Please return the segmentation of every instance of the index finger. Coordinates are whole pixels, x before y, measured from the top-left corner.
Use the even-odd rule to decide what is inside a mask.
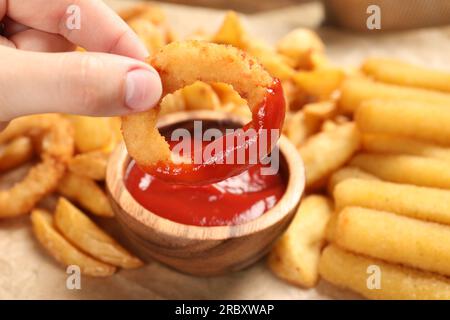
[[[0,0],[0,8],[6,5],[6,14],[12,19],[29,27],[47,32],[60,34],[73,43],[78,45],[90,51],[104,52],[122,55],[141,60],[147,57],[149,53],[136,35],[120,17],[110,8],[106,4],[99,0],[60,0],[56,1],[40,0]]]

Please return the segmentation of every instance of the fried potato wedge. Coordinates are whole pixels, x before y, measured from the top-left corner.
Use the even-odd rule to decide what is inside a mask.
[[[354,123],[347,123],[349,124],[339,125],[333,130],[322,132],[311,137],[306,142],[299,150],[305,164],[306,180],[306,185],[308,189],[320,187],[325,184],[327,179],[330,174],[346,164],[360,147],[360,135]]]
[[[318,280],[318,265],[320,253],[325,241],[325,228],[332,211],[332,203],[328,198],[318,195],[310,195],[303,200],[291,224],[285,233],[278,241],[270,253],[268,259],[268,264],[270,268],[277,276],[294,284],[306,287],[311,287],[315,286]]]
[[[222,24],[219,29],[213,37],[212,40],[214,43],[233,45],[232,46],[243,49],[246,47],[247,37],[239,19],[238,15],[233,11],[229,11],[226,15]]]
[[[29,137],[23,136],[17,138],[6,144],[0,146],[0,172],[3,172],[19,166],[27,162],[32,159],[34,153],[32,140]]]
[[[388,212],[356,207],[347,207],[339,213],[334,234],[334,240],[337,245],[347,250],[387,261],[406,265],[428,271],[436,272],[446,276],[450,276],[450,226],[415,219]]]
[[[450,73],[442,71],[430,69],[410,64],[399,60],[384,58],[369,58],[362,64],[362,71],[368,75],[379,81],[401,85],[416,87],[446,92],[450,92]]]
[[[178,112],[186,110],[186,104],[183,93],[183,90],[177,90],[172,94],[168,94],[161,100],[160,105],[160,115],[163,115],[175,112]]]
[[[357,167],[378,177],[383,180],[400,183],[411,184],[428,187],[450,189],[450,163],[436,159],[407,155],[377,154],[363,153],[356,156],[351,160],[350,165]]]
[[[114,214],[107,196],[100,186],[96,182],[91,179],[75,174],[71,172],[67,172],[60,182],[57,190],[59,194],[72,200],[79,204],[83,208],[94,214],[105,217],[112,217]]]
[[[306,69],[310,69],[313,67],[312,56],[313,53],[323,53],[325,47],[322,41],[316,33],[309,29],[303,28],[297,28],[288,33],[279,40],[276,46],[278,52],[290,58],[293,62],[295,68]]]
[[[340,86],[344,79],[345,75],[343,71],[339,69],[333,68],[326,68],[310,71],[300,71],[295,74],[293,78],[294,82],[301,90],[305,92],[309,95],[317,97],[320,100],[328,100],[331,96]]]
[[[198,81],[191,85],[184,87],[181,91],[183,95],[185,103],[186,110],[216,110],[220,109],[221,105],[218,95],[216,93],[209,84],[204,82]]]
[[[58,201],[54,217],[54,222],[56,227],[61,233],[67,239],[74,245],[98,260],[109,264],[127,269],[137,268],[143,265],[142,261],[130,253],[125,249],[110,236],[101,229],[90,219],[82,212],[67,200],[61,197]]]
[[[110,143],[113,133],[112,134],[110,119],[108,118],[94,117],[82,116],[68,115],[73,125],[75,133],[74,132],[75,146],[77,151],[81,153],[102,149]]]
[[[54,228],[52,216],[48,212],[38,209],[34,209],[31,214],[31,218],[33,230],[36,237],[43,247],[59,262],[66,266],[73,265],[79,266],[82,273],[89,276],[100,277],[104,277],[112,275],[117,270],[114,266],[98,261],[82,252],[70,243]]]
[[[107,163],[109,158],[109,154],[101,151],[91,151],[93,152],[83,153],[77,155],[69,161],[68,167],[70,171],[76,174],[95,180],[103,181],[105,180]]]
[[[450,299],[450,281],[444,277],[393,264],[387,263],[381,260],[353,254],[334,245],[331,245],[325,248],[320,259],[319,268],[320,275],[329,282],[337,286],[352,290],[367,298],[384,300],[388,299],[425,300],[446,300]],[[369,285],[371,270],[380,270],[380,288],[373,288]]]
[[[307,118],[303,110],[299,110],[288,120],[284,126],[284,133],[288,138],[296,147],[300,147],[304,144],[307,139],[319,131],[321,124],[321,120],[316,118],[312,117]]]
[[[166,39],[162,29],[150,21],[142,18],[134,18],[130,20],[129,19],[128,24],[133,30],[137,35],[142,42],[150,53],[154,52],[166,44]]]
[[[431,143],[414,139],[390,135],[378,134],[363,134],[362,143],[362,149],[367,152],[382,153],[407,154],[434,158],[450,162],[450,147],[444,147]]]
[[[365,133],[373,133],[395,135],[419,139],[450,146],[450,109],[450,105],[443,105],[428,103],[424,103],[413,101],[406,101],[396,100],[392,101],[374,100],[363,102],[355,113],[355,120],[360,130]]]
[[[375,180],[355,179],[347,179],[337,185],[334,191],[334,196],[337,210],[351,206],[356,206],[387,211],[414,218],[446,224],[450,224],[450,190],[446,190],[434,188],[420,187],[412,185],[393,183]]]

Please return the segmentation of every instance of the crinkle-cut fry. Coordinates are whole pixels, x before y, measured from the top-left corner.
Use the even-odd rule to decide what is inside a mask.
[[[31,212],[31,218],[33,230],[36,237],[43,247],[49,252],[52,257],[65,266],[74,265],[80,267],[82,274],[95,277],[104,277],[112,275],[116,271],[115,267],[97,260],[85,254],[71,244],[57,231],[53,225],[53,218],[47,211],[36,209]]]
[[[330,195],[333,195],[333,192],[338,184],[343,181],[354,178],[372,180],[379,180],[376,176],[364,171],[356,167],[348,166],[340,169],[333,173],[328,181],[328,185],[327,190]]]
[[[236,12],[232,11],[228,11],[224,18],[223,22],[219,29],[212,38],[212,42],[220,44],[226,44],[231,45],[238,48],[245,49],[247,42],[247,36],[242,26],[239,18]]]
[[[450,92],[450,72],[435,70],[411,64],[398,60],[386,58],[369,58],[362,64],[362,71],[376,80],[384,82],[407,86],[417,87],[439,91]]]
[[[304,144],[307,139],[319,131],[321,124],[321,120],[316,118],[311,117],[307,118],[303,110],[299,110],[285,123],[284,128],[284,133],[288,138],[296,147],[300,147]]]
[[[296,73],[293,77],[294,82],[301,90],[305,92],[309,95],[316,97],[321,100],[328,100],[335,91],[339,89],[340,86],[345,77],[343,70],[335,68],[325,68],[309,71],[300,71]]]
[[[347,163],[359,148],[360,144],[360,135],[354,123],[347,123],[349,124],[340,125],[334,130],[319,133],[309,138],[304,145],[300,147],[299,151],[304,161],[306,176],[306,184],[307,188],[315,188],[323,185],[330,174],[338,169]]]
[[[68,115],[74,127],[75,137],[74,135],[75,143],[75,147],[78,152],[82,153],[97,150],[107,147],[111,141],[113,134],[111,127],[110,118],[95,117]]]
[[[20,181],[14,184],[11,188],[0,191],[0,218],[15,217],[24,214],[29,213],[33,208],[42,198],[55,190],[59,181],[65,170],[66,164],[73,154],[74,145],[71,125],[66,119],[59,115],[49,114],[45,115],[36,115],[19,118],[12,121],[8,126],[0,135],[0,143],[5,143],[19,136],[25,135],[30,137],[37,142],[35,148],[41,158],[40,162],[33,166],[24,178]]]
[[[357,167],[378,177],[383,180],[400,183],[411,184],[428,187],[450,189],[450,163],[436,159],[407,155],[381,154],[363,153],[356,156],[351,160],[350,165]]]
[[[354,254],[344,250],[335,245],[331,245],[325,248],[320,259],[319,268],[320,275],[329,282],[337,286],[355,291],[365,297],[370,299],[389,300],[405,299],[406,300],[446,300],[450,299],[450,281],[443,277],[433,274],[389,263],[376,259]],[[372,288],[367,284],[376,285],[370,281],[370,276],[375,274],[379,269],[380,275],[380,288]]]
[[[303,200],[294,218],[289,227],[275,245],[268,257],[268,264],[271,269],[277,276],[294,284],[306,287],[311,287],[315,286],[319,278],[318,271],[318,264],[321,250],[324,244],[325,228],[332,211],[332,202],[326,197],[318,195],[310,195]]]
[[[363,134],[362,143],[362,149],[367,152],[382,153],[407,154],[434,158],[450,162],[450,147],[445,147],[427,142],[413,139],[414,138],[408,138],[390,135],[378,134]]]
[[[334,240],[337,245],[352,252],[363,254],[390,262],[402,264],[428,271],[436,272],[446,276],[450,276],[450,226],[415,219],[388,212],[358,207],[347,207],[339,213],[334,234]]]
[[[0,146],[0,172],[3,172],[13,168],[15,168],[27,162],[32,159],[34,153],[32,140],[29,137],[23,136],[14,139],[6,144]]]
[[[448,105],[443,105],[411,101],[405,101],[397,100],[393,101],[375,100],[363,102],[355,113],[355,120],[360,130],[365,133],[372,133],[396,135],[424,140],[450,146],[450,99]]]
[[[278,52],[290,58],[293,62],[295,68],[306,69],[310,69],[313,67],[312,56],[313,53],[323,53],[325,47],[319,36],[312,30],[304,28],[296,28],[285,35],[279,40],[276,46]]]
[[[437,104],[446,106],[450,105],[450,94],[443,93],[425,89],[405,87],[397,85],[381,83],[358,77],[353,77],[345,80],[341,86],[341,93],[338,104],[341,110],[346,113],[352,113],[356,111],[363,101],[378,99],[387,100],[410,100],[420,102],[426,104]]]
[[[54,217],[54,222],[56,227],[66,239],[68,239],[72,244],[93,257],[101,261],[109,264],[127,269],[137,268],[143,265],[142,261],[130,253],[125,249],[110,236],[101,229],[86,215],[67,200],[61,197],[58,202]]]
[[[400,184],[375,180],[353,179],[347,179],[337,185],[334,191],[334,196],[337,210],[351,206],[356,206],[387,211],[419,219],[446,224],[450,224],[450,190],[415,186],[406,184]]]
[[[59,194],[72,200],[78,204],[83,208],[94,214],[99,216],[110,217],[114,216],[114,214],[107,196],[102,188],[93,180],[68,171],[58,184],[58,188],[57,190]]]
[[[219,110],[221,106],[220,100],[216,93],[210,85],[206,83],[200,81],[196,81],[191,85],[184,87],[181,91],[184,97],[185,105],[187,110]]]
[[[95,180],[104,181],[106,174],[106,169],[109,157],[108,153],[100,151],[94,151],[86,153],[82,153],[75,156],[69,161],[68,167],[70,171],[79,175]]]

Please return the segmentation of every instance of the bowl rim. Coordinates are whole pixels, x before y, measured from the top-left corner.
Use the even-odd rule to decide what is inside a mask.
[[[136,201],[125,186],[124,178],[128,165],[131,160],[127,152],[124,142],[118,145],[113,152],[108,162],[106,178],[106,187],[113,201],[115,201],[122,213],[127,215],[150,230],[156,230],[164,235],[192,240],[222,240],[250,235],[269,228],[285,217],[297,207],[305,190],[305,174],[304,165],[300,155],[294,145],[282,134],[278,142],[280,153],[286,163],[287,177],[286,190],[275,206],[259,217],[241,224],[221,226],[199,226],[182,224],[162,217],[145,208]],[[224,112],[203,110],[188,112],[179,112],[161,116],[158,122],[158,128],[180,122],[198,119],[206,120],[229,121],[235,121],[241,124],[245,122],[244,118]]]

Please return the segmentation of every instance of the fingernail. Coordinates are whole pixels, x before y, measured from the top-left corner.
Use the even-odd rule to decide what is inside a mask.
[[[129,71],[126,76],[125,101],[128,108],[137,111],[144,111],[156,105],[159,100],[162,93],[162,87],[160,77],[155,73],[145,69],[134,69],[136,70]]]

